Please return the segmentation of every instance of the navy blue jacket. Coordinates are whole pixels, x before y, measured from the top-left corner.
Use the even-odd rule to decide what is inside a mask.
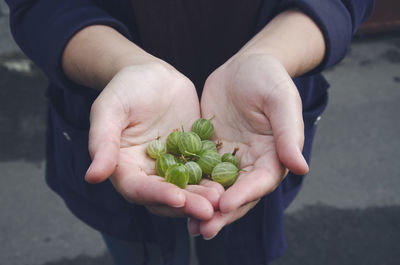
[[[156,242],[161,246],[167,265],[174,248],[174,232],[172,223],[180,220],[153,216],[141,206],[129,204],[116,192],[109,181],[95,185],[87,184],[83,178],[91,160],[88,151],[88,135],[90,106],[99,93],[71,82],[64,74],[61,67],[61,55],[68,40],[78,31],[88,25],[99,24],[111,26],[140,46],[140,40],[135,33],[135,20],[132,15],[130,1],[124,0],[91,0],[6,0],[10,8],[10,19],[13,36],[21,48],[46,74],[50,83],[47,92],[49,103],[47,141],[47,166],[46,179],[49,186],[64,199],[70,210],[79,218],[94,228],[120,239],[135,240],[146,240]],[[326,105],[328,84],[319,73],[324,69],[335,64],[343,58],[350,44],[353,35],[362,21],[371,13],[374,0],[264,0],[254,34],[270,21],[277,13],[290,6],[298,7],[311,17],[320,27],[324,35],[326,43],[326,54],[321,64],[311,72],[294,80],[299,90],[303,104],[303,115],[305,126],[305,137],[304,156],[309,160],[315,127],[314,122],[323,111]],[[265,264],[282,254],[286,247],[283,225],[283,212],[293,199],[299,190],[303,177],[290,174],[274,192],[265,197],[244,217],[223,229],[222,233],[227,245],[227,256],[228,264],[243,265]]]

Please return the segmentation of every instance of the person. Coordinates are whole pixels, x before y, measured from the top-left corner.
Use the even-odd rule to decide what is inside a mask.
[[[24,52],[42,69],[49,79],[47,94],[49,100],[46,180],[49,186],[63,198],[68,207],[78,218],[101,232],[116,264],[188,264],[188,239],[186,228],[192,235],[203,235],[196,238],[200,264],[267,264],[282,254],[286,248],[282,213],[295,197],[307,172],[316,121],[327,104],[327,83],[319,72],[337,63],[343,58],[358,27],[372,12],[373,0],[324,1],[306,0],[198,1],[80,0],[58,1],[6,0],[10,8],[10,19],[13,36]],[[243,169],[236,183],[225,191],[218,183],[206,180],[183,189],[160,180],[154,171],[154,164],[145,154],[146,144],[158,136],[163,139],[182,123],[185,129],[198,117],[212,117],[215,130],[214,139],[224,142],[222,152],[239,147],[238,155]]]

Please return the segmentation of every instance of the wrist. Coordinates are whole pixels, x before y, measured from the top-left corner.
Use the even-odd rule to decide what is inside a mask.
[[[65,75],[76,83],[97,89],[103,89],[119,71],[127,67],[136,65],[157,64],[161,65],[166,63],[155,57],[149,54],[115,30],[109,27],[100,25],[93,25],[85,28],[73,36],[67,44],[62,57],[62,65]]]
[[[267,46],[263,49],[257,50],[259,49],[250,50],[246,52],[241,56],[259,56],[265,58],[269,58],[276,61],[283,66],[283,67],[289,75],[289,76],[293,78],[302,74],[305,71],[302,71],[302,61],[301,56],[292,54],[292,56],[288,50],[287,52],[284,48],[276,47],[272,45],[271,46]]]
[[[284,67],[291,77],[298,76],[307,72],[318,66],[321,63],[325,53],[325,42],[322,32],[312,19],[302,12],[295,9],[291,9],[282,12],[271,21],[252,39],[236,54],[239,56],[263,55],[272,57],[278,60]]]
[[[115,72],[114,76],[122,74],[134,78],[146,79],[150,80],[163,82],[168,84],[174,80],[184,79],[185,77],[169,64],[163,61],[156,58],[155,60],[143,58],[136,58],[131,61],[128,59],[124,61],[120,61],[115,68]]]
[[[126,88],[130,91],[159,91],[154,93],[154,96],[158,97],[165,92],[169,95],[176,95],[183,92],[185,90],[192,88],[195,94],[195,89],[193,84],[189,79],[167,63],[161,60],[145,60],[141,61],[137,61],[122,65],[115,74],[109,83],[113,83],[112,87],[115,89]]]
[[[109,67],[110,75],[112,76],[121,71],[132,68],[139,67],[143,69],[146,69],[159,72],[170,72],[176,69],[164,61],[150,54],[143,51],[144,50],[138,51],[136,47],[129,47],[126,51],[119,53],[111,59]]]

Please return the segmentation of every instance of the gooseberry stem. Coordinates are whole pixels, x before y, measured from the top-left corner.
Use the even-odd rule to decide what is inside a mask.
[[[180,158],[186,163],[187,163],[187,159],[185,158],[183,154],[181,154]]]
[[[198,159],[199,155],[186,151],[185,152],[186,154],[197,157]],[[182,156],[183,156],[183,155],[182,154]]]
[[[217,150],[221,149],[223,146],[223,142],[219,140],[218,140],[216,144],[216,146]]]
[[[239,151],[239,147],[235,147],[233,153],[232,151],[232,155],[234,155],[238,152],[236,151]]]
[[[203,178],[210,180],[212,180],[212,178],[210,174],[203,174]]]

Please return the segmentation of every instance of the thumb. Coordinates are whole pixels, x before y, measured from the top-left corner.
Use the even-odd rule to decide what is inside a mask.
[[[115,100],[113,96],[108,97],[102,93],[93,104],[91,109],[90,118],[89,145],[89,151],[92,158],[92,162],[86,173],[85,180],[90,183],[99,183],[105,181],[108,177],[112,175],[116,168],[119,154],[121,133],[123,129],[123,121],[126,114],[123,110],[121,105],[118,100]]]
[[[307,173],[309,169],[306,161],[301,152],[304,142],[304,125],[302,115],[302,105],[300,96],[296,87],[292,80],[288,77],[288,81],[279,84],[274,91],[275,92],[273,96],[269,98],[271,102],[268,102],[268,113],[265,109],[265,112],[269,118],[271,123],[273,134],[275,139],[278,156],[282,164],[291,171],[296,174],[302,175]]]

